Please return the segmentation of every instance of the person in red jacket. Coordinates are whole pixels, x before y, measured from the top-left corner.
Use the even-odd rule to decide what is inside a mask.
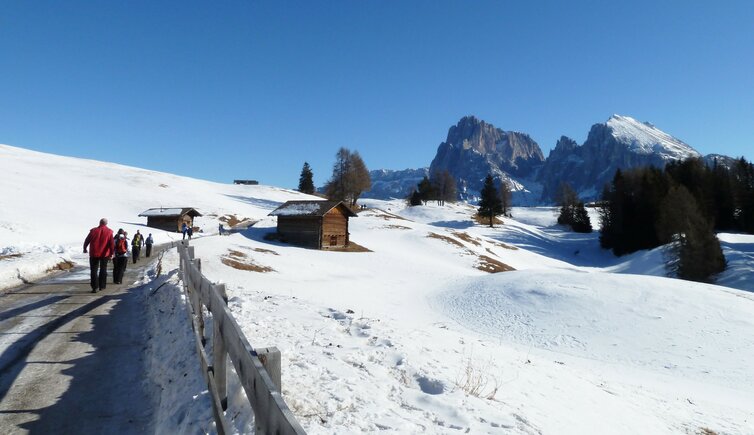
[[[106,218],[102,218],[98,227],[92,228],[84,241],[83,252],[87,254],[87,248],[89,248],[90,260],[92,293],[95,293],[106,288],[108,260],[113,256],[114,250],[114,240],[113,231],[106,226],[108,222]]]

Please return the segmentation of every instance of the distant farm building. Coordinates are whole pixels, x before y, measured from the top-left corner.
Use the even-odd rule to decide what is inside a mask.
[[[151,208],[138,215],[140,217],[147,217],[147,226],[168,231],[174,231],[181,232],[183,223],[193,228],[194,224],[194,218],[198,216],[202,216],[195,208]]]
[[[343,248],[349,245],[349,232],[348,228],[349,218],[358,216],[340,201],[309,201],[288,201],[269,214],[271,216],[277,216],[277,231],[281,240],[301,245],[313,247],[320,249]]]
[[[234,180],[234,184],[243,185],[257,185],[259,184],[257,180]]]

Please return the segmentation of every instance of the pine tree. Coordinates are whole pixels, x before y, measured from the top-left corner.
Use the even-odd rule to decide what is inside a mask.
[[[685,186],[677,186],[670,189],[663,202],[658,223],[658,235],[664,241],[671,241],[666,250],[666,266],[669,272],[683,279],[705,282],[709,282],[714,275],[723,271],[727,265],[718,240],[713,231],[711,223],[706,219],[700,210],[696,200]]]
[[[408,198],[408,202],[410,206],[418,206],[423,204],[423,202],[420,194],[418,190],[414,190],[409,196]]]
[[[305,162],[301,171],[298,188],[298,191],[304,193],[308,194],[312,194],[316,191],[313,182],[313,173],[308,163],[309,162]]]
[[[495,216],[502,214],[503,211],[501,201],[497,189],[495,188],[494,181],[490,173],[488,174],[484,181],[483,187],[480,193],[480,198],[478,212],[480,216],[487,217],[489,218],[489,223],[490,227],[493,227],[494,219]]]
[[[418,183],[417,187],[418,195],[422,202],[425,206],[427,202],[436,198],[435,190],[433,185],[427,176],[426,176]]]

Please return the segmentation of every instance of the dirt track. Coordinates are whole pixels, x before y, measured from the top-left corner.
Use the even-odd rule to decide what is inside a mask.
[[[130,261],[122,285],[112,285],[112,261],[110,265],[107,288],[95,294],[90,292],[88,268],[79,268],[51,279],[0,293],[0,433],[75,433],[79,434],[126,433],[153,433],[152,403],[145,375],[146,321],[144,288],[133,284],[141,277],[148,262],[143,258],[135,266]]]

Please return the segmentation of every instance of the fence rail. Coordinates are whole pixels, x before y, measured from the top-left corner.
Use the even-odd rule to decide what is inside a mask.
[[[255,416],[255,433],[283,435],[306,433],[283,400],[280,391],[280,356],[277,348],[254,349],[244,335],[227,306],[227,297],[224,284],[214,284],[201,273],[201,260],[194,258],[194,247],[189,246],[187,241],[182,241],[177,245],[180,258],[180,269],[188,302],[187,310],[194,332],[195,340],[202,370],[211,396],[214,416],[218,434],[231,433],[223,412],[227,409],[227,358],[229,357],[235,368],[240,382],[245,391]],[[212,317],[212,338],[211,355],[207,353],[207,339],[205,335],[204,306]]]

